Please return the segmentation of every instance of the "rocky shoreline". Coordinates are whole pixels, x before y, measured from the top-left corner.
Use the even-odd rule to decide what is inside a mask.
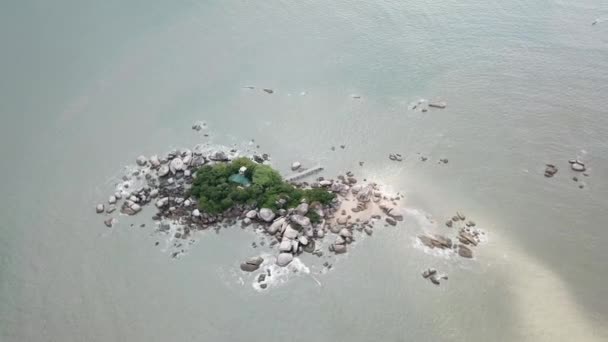
[[[270,245],[278,249],[276,265],[286,266],[300,253],[313,253],[320,256],[325,252],[316,247],[318,239],[334,238],[327,251],[337,254],[345,253],[353,240],[353,230],[361,231],[371,236],[376,224],[394,225],[403,220],[403,211],[398,204],[402,196],[390,197],[381,192],[377,184],[358,180],[351,171],[334,179],[319,177],[310,182],[292,182],[293,186],[299,188],[320,188],[337,195],[330,205],[303,202],[295,208],[274,210],[243,205],[237,205],[219,215],[199,211],[196,198],[189,196],[188,192],[196,176],[196,171],[200,166],[227,163],[241,155],[237,150],[221,151],[208,151],[196,148],[172,151],[163,156],[139,157],[135,160],[137,167],[113,195],[109,196],[107,204],[98,204],[95,209],[97,213],[109,215],[104,221],[105,226],[112,227],[117,221],[113,215],[119,212],[124,215],[133,216],[139,214],[145,206],[153,205],[157,211],[151,219],[158,221],[159,231],[169,231],[169,222],[178,224],[180,228],[173,234],[176,239],[188,240],[193,232],[213,228],[220,225],[233,225],[239,223],[244,227],[252,225],[258,228],[262,227],[267,234],[275,239]],[[262,263],[257,257],[243,261],[240,268],[245,271],[254,271]],[[269,155],[247,155],[251,160],[261,164],[269,164]],[[320,218],[320,223],[312,223],[306,215],[313,210]],[[300,162],[294,162],[291,168],[303,174],[310,171],[302,168]],[[133,178],[140,180],[141,186],[132,189],[128,182]]]
[[[135,160],[136,166],[117,186],[116,192],[108,197],[107,204],[101,203],[95,206],[96,213],[106,215],[103,224],[111,229],[118,221],[116,215],[136,216],[148,205],[156,210],[152,217],[157,223],[157,231],[172,235],[177,247],[192,241],[194,232],[237,225],[246,230],[248,226],[264,234],[269,240],[268,246],[276,253],[272,260],[277,267],[287,267],[299,254],[308,253],[319,257],[327,253],[337,255],[346,253],[355,239],[355,231],[371,236],[378,225],[393,226],[404,220],[405,210],[398,202],[405,198],[401,195],[389,196],[382,191],[376,183],[357,179],[351,170],[333,179],[318,177],[311,181],[298,181],[323,169],[319,166],[306,169],[297,160],[290,165],[290,169],[296,173],[286,177],[292,186],[299,189],[322,189],[335,196],[331,202],[324,205],[319,202],[308,203],[305,199],[295,207],[288,208],[279,203],[277,209],[238,204],[223,212],[214,214],[204,212],[200,209],[198,201],[190,192],[197,177],[197,170],[203,166],[226,165],[243,156],[238,150],[225,148],[212,150],[198,144],[194,149],[174,150],[162,156],[140,156]],[[458,237],[461,243],[457,246],[448,238],[438,235],[422,235],[418,237],[423,244],[431,248],[452,249],[461,257],[472,258],[471,246],[478,245],[480,231],[473,230],[474,223],[457,214],[446,225],[451,228],[462,224]],[[256,272],[265,261],[261,256],[253,256],[240,263],[240,269],[245,272]],[[251,154],[245,156],[248,160],[261,165],[270,165],[269,154]],[[271,274],[265,274],[259,288],[266,288],[264,281]],[[184,249],[171,254],[176,258]],[[198,130],[203,124],[196,124],[193,129]],[[443,274],[440,279],[448,279]],[[309,217],[316,218],[313,223]],[[328,269],[332,266],[326,262]]]

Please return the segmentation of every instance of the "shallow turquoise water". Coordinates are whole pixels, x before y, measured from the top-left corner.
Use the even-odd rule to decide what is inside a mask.
[[[305,1],[223,2],[170,1],[130,2],[24,1],[0,4],[0,59],[1,174],[5,180],[1,202],[0,335],[3,341],[285,340],[332,340],[511,341],[606,340],[607,301],[604,295],[608,236],[605,225],[608,196],[608,115],[603,102],[608,89],[608,21],[591,27],[593,19],[608,17],[608,5],[597,1],[499,1],[382,1],[365,3]],[[317,282],[296,276],[283,286],[261,295],[231,272],[241,259],[252,254],[251,236],[238,230],[205,235],[186,256],[176,261],[155,247],[151,229],[129,229],[127,220],[109,232],[91,209],[112,190],[110,178],[139,154],[151,154],[206,140],[189,128],[197,119],[208,122],[213,143],[242,144],[253,138],[285,173],[293,160],[324,165],[330,175],[350,169],[360,176],[376,179],[408,194],[407,206],[442,220],[460,209],[474,217],[491,235],[474,262],[440,259],[412,247],[412,238],[425,226],[412,219],[397,230],[387,230],[362,242]],[[579,155],[591,168],[582,191],[572,180],[566,161]],[[420,270],[433,265],[451,274],[446,286],[434,288],[419,279]],[[423,114],[406,108],[420,97],[446,99],[449,108]],[[560,164],[560,171],[552,180],[542,177],[545,162]],[[399,165],[388,160],[387,153],[403,153],[407,160]],[[275,89],[274,95],[242,88],[248,85]],[[429,156],[432,162],[416,162],[417,151]],[[445,167],[433,162],[442,156],[451,160]],[[330,146],[347,145],[333,153]],[[150,214],[133,220],[142,223]]]

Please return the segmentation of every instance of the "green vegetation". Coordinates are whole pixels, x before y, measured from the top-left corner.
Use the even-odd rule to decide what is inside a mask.
[[[196,171],[196,177],[190,190],[190,194],[199,200],[199,209],[205,212],[214,214],[223,212],[237,204],[247,204],[276,210],[280,208],[294,208],[304,199],[309,203],[316,202],[327,205],[334,199],[335,195],[322,189],[299,189],[284,181],[277,171],[266,165],[258,164],[246,158],[239,158],[229,163],[210,166],[203,166]],[[247,168],[244,176],[251,181],[251,185],[246,188],[228,180],[231,175],[238,174],[239,170],[243,166]],[[320,222],[320,217],[312,210],[307,216],[314,222]],[[285,203],[281,206],[279,201]]]

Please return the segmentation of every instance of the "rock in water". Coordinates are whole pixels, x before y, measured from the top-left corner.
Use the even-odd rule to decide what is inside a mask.
[[[150,162],[153,167],[157,167],[161,164],[158,156],[156,155],[154,155],[150,157]]]
[[[109,218],[105,220],[104,219],[104,224],[109,228],[111,228],[113,225],[114,220],[113,218]]]
[[[279,266],[284,267],[291,263],[293,259],[293,255],[290,253],[283,252],[278,255],[276,263]]]
[[[113,195],[111,196],[109,196],[108,203],[111,204],[115,204],[117,200],[115,196]]]
[[[429,107],[440,108],[438,109],[443,109],[447,107],[447,103],[444,101],[438,101],[436,102],[429,102]]]
[[[473,256],[472,250],[469,248],[463,245],[459,245],[458,248],[458,253],[461,257],[468,258],[472,258]]]
[[[584,164],[580,162],[577,161],[577,162],[571,164],[571,167],[573,171],[580,172],[584,172],[586,169]]]
[[[346,228],[342,228],[339,232],[339,235],[344,238],[352,238],[352,232],[350,231]]]
[[[295,162],[293,162],[291,166],[292,171],[296,171],[301,168],[301,163],[297,161]]]
[[[157,200],[155,204],[157,208],[161,208],[168,204],[169,200],[169,198],[167,197],[165,197],[158,200]]]
[[[175,157],[171,162],[169,166],[169,168],[172,174],[174,174],[178,171],[180,171],[184,168],[184,164],[182,159],[178,157]]]
[[[342,254],[347,252],[347,248],[345,244],[333,244],[332,246],[335,254]]]
[[[402,221],[404,217],[404,211],[399,208],[393,208],[388,211],[387,215],[398,221]]]
[[[263,91],[269,94],[273,94],[274,92],[274,90],[268,88],[264,88]]]
[[[215,161],[227,161],[229,160],[225,153],[221,151],[215,151],[217,152],[213,152],[209,157],[210,160]]]
[[[259,257],[254,257],[250,258],[241,264],[240,267],[242,270],[248,272],[252,272],[258,269],[261,264],[263,263],[264,259],[258,256]]]
[[[147,160],[145,156],[141,155],[142,156],[137,157],[136,162],[138,166],[145,166],[147,162]]]
[[[387,223],[393,226],[396,226],[397,222],[396,220],[390,217],[386,217],[386,219],[385,219]]]
[[[273,211],[271,209],[265,208],[261,208],[258,214],[258,215],[260,219],[266,222],[270,222],[274,219],[275,215]]]
[[[545,171],[544,176],[548,178],[552,177],[558,172],[558,168],[555,165],[551,164],[546,164],[546,168]]]
[[[104,212],[105,208],[103,204],[98,204],[96,207],[96,213],[98,213],[99,214]]]
[[[431,276],[436,274],[438,272],[434,269],[430,268],[426,270],[422,273],[423,278],[429,278]]]

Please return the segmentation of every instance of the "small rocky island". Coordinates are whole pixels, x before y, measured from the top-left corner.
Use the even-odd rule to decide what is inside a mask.
[[[327,251],[334,254],[345,254],[353,240],[355,230],[371,236],[376,225],[395,226],[404,219],[405,211],[398,203],[403,195],[387,196],[375,182],[359,181],[350,170],[334,179],[316,178],[310,182],[298,180],[309,178],[323,169],[319,166],[306,169],[298,161],[291,164],[291,170],[296,173],[284,177],[270,166],[270,159],[267,154],[242,156],[236,149],[210,150],[199,144],[194,149],[174,150],[163,156],[139,157],[135,160],[137,165],[117,186],[117,191],[108,198],[108,205],[97,204],[96,213],[108,215],[104,222],[107,227],[112,227],[117,221],[114,216],[118,213],[129,216],[138,215],[146,205],[153,205],[156,211],[152,219],[158,222],[157,231],[172,234],[173,239],[186,241],[191,239],[194,232],[240,224],[244,228],[252,226],[270,238],[269,246],[276,253],[272,262],[279,267],[287,267],[301,252],[321,256]],[[265,260],[262,256],[253,256],[241,262],[241,271],[250,272],[257,271]],[[420,240],[427,246],[450,249],[453,245],[438,237],[419,236]],[[465,258],[472,258],[472,253],[467,247],[461,245],[456,253]],[[477,242],[468,232],[463,230],[460,237]],[[171,226],[179,227],[172,231]],[[180,253],[175,251],[173,258]]]
[[[388,197],[381,192],[375,183],[359,182],[351,171],[332,180],[319,177],[310,183],[294,181],[323,168],[303,169],[297,161],[292,167],[297,173],[284,178],[276,170],[269,166],[268,155],[239,156],[238,152],[187,150],[173,151],[164,156],[138,157],[136,161],[138,166],[132,175],[142,181],[143,185],[135,190],[124,186],[108,199],[108,206],[97,204],[97,213],[113,214],[116,210],[125,215],[137,215],[147,204],[153,204],[158,209],[153,219],[159,222],[159,230],[168,230],[167,222],[177,222],[181,227],[174,237],[187,240],[194,231],[205,230],[221,224],[262,225],[266,233],[276,239],[271,245],[278,245],[277,265],[286,267],[300,252],[323,254],[316,246],[316,241],[324,238],[331,232],[335,237],[328,250],[337,254],[345,253],[353,239],[353,229],[372,235],[375,224],[382,220],[387,225],[395,225],[404,218],[403,212],[397,203],[402,197]],[[260,257],[254,257],[241,263],[241,269],[250,272],[256,270],[263,261]],[[110,228],[115,222],[115,218],[109,217],[103,222]]]

